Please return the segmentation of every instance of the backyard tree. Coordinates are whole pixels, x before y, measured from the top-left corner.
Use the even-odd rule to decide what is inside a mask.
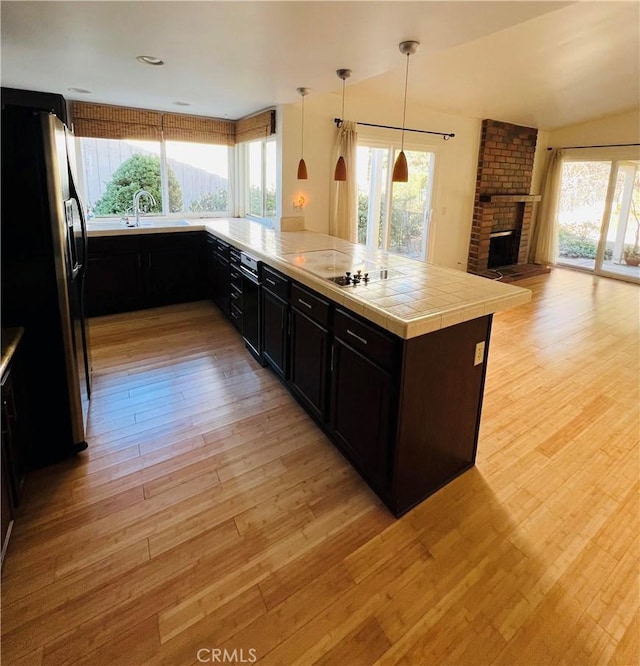
[[[161,212],[162,201],[161,188],[160,161],[159,156],[135,154],[120,165],[113,174],[111,179],[107,185],[104,194],[95,204],[94,211],[97,215],[124,214],[132,207],[134,195],[138,190],[143,189],[151,193],[156,201],[156,206],[149,208],[146,212]],[[182,193],[180,185],[172,170],[168,167],[169,203],[170,212],[179,212],[182,208]]]
[[[228,204],[227,189],[218,189],[215,193],[211,192],[206,193],[200,196],[200,198],[191,202],[189,209],[192,212],[222,212],[228,210]]]

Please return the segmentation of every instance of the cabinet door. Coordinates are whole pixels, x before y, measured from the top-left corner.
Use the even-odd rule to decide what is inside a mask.
[[[263,356],[275,372],[284,379],[288,379],[288,365],[287,361],[288,351],[288,306],[286,302],[267,289],[263,288],[262,292],[263,300],[262,312],[263,322],[262,336],[263,348]]]
[[[331,427],[338,441],[344,448],[346,452],[362,470],[364,474],[369,475],[374,482],[386,487],[390,468],[391,445],[390,438],[392,431],[391,379],[388,373],[339,339],[334,339],[333,375],[331,402]]]
[[[230,278],[229,273],[230,267],[229,260],[216,253],[215,272],[215,285],[214,300],[222,312],[228,317],[230,316]]]
[[[25,458],[27,446],[23,432],[24,414],[19,420],[16,405],[16,397],[14,387],[14,375],[19,379],[12,364],[2,379],[1,397],[2,403],[1,413],[2,417],[2,424],[1,433],[4,452],[3,462],[6,466],[5,473],[9,483],[13,506],[17,507],[20,502],[20,498],[26,475],[26,469]]]
[[[216,288],[216,280],[217,272],[216,268],[217,264],[215,249],[215,244],[213,241],[207,240],[206,253],[206,290],[205,298],[210,298],[214,300]]]
[[[10,482],[7,471],[8,469],[8,463],[5,454],[4,443],[3,441],[1,454],[0,503],[0,563],[4,561],[4,557],[9,539],[14,517],[14,511],[12,499],[10,492]]]
[[[136,249],[125,249],[120,251],[115,250],[109,255],[98,254],[93,256],[89,255],[85,284],[85,306],[87,316],[96,316],[134,310],[143,306],[142,263],[141,253]]]
[[[303,401],[315,416],[322,420],[326,420],[326,390],[328,339],[328,331],[294,308],[291,312],[292,331],[291,338],[291,388]]]
[[[201,248],[194,244],[181,244],[150,248],[144,258],[145,268],[145,281],[150,304],[161,305],[196,300],[201,297],[202,271]]]

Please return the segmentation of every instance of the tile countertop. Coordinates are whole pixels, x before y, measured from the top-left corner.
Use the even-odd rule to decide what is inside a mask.
[[[469,274],[461,271],[437,266],[379,251],[372,250],[335,237],[308,231],[278,232],[243,218],[197,220],[192,224],[173,227],[164,225],[152,228],[125,229],[114,222],[110,230],[99,231],[89,226],[89,236],[102,235],[207,230],[335,302],[405,339],[411,338],[525,303],[532,299],[530,290]],[[322,277],[318,277],[304,267],[306,253],[321,250],[335,250],[351,257],[354,264],[365,261],[387,268],[391,272],[390,278],[350,287],[340,287]]]
[[[15,328],[2,328],[1,335],[0,373],[0,375],[4,375],[5,371],[9,365],[17,349],[19,343],[24,333],[24,329],[20,326]]]

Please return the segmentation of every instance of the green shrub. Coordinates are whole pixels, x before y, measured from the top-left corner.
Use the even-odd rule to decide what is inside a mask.
[[[143,189],[153,195],[156,201],[156,206],[147,209],[147,212],[161,213],[162,209],[161,180],[160,173],[160,160],[158,156],[135,154],[120,165],[113,174],[102,197],[96,203],[93,210],[96,215],[111,215],[115,214],[124,215],[133,205],[133,197],[138,190]],[[180,212],[182,208],[182,191],[173,171],[169,168],[168,172],[169,190],[169,202],[170,212]]]

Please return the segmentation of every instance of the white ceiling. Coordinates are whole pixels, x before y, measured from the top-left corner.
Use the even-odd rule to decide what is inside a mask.
[[[354,71],[348,86],[372,96],[401,96],[405,59],[398,49],[398,42],[413,38],[422,44],[410,61],[409,103],[417,101],[437,110],[469,116],[496,119],[548,129],[623,111],[638,105],[640,96],[640,4],[636,2],[473,1],[351,2],[210,2],[56,2],[3,1],[1,5],[2,86],[59,92],[68,98],[234,118],[271,106],[299,101],[295,88],[306,85],[315,93],[341,90],[335,70],[344,66]],[[167,62],[163,67],[142,66],[134,58],[139,55],[159,56]],[[67,91],[72,86],[92,90],[88,96]],[[174,101],[190,102],[188,107],[175,107]]]

